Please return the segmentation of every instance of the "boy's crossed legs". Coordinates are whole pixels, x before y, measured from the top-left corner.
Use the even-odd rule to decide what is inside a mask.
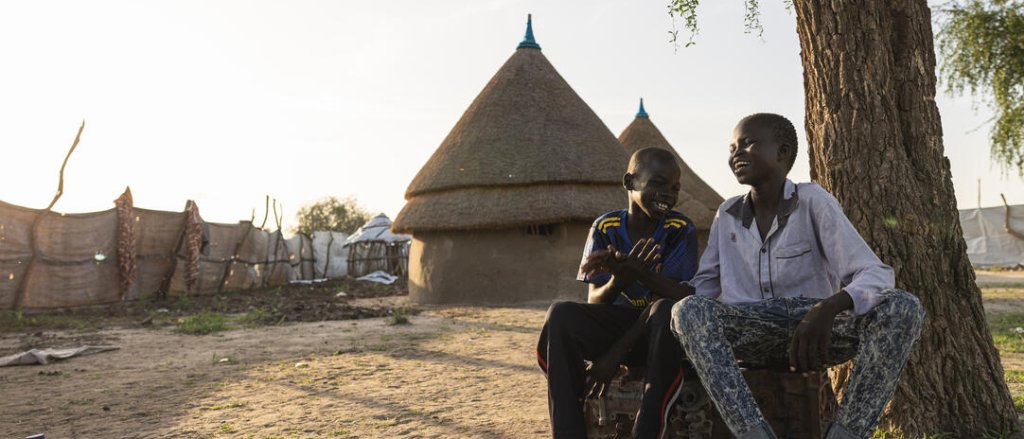
[[[739,438],[776,438],[764,419],[740,371],[737,360],[756,366],[789,365],[788,349],[796,327],[807,313],[819,300],[807,298],[776,298],[753,303],[730,305],[708,297],[692,296],[684,299],[672,309],[672,328],[730,430]],[[839,315],[835,318],[828,356],[822,363],[832,366],[855,357],[854,368],[839,409],[838,416],[827,437],[841,439],[870,437],[885,405],[890,399],[922,325],[924,312],[917,298],[906,291],[891,289],[880,292],[883,301],[862,316]]]
[[[649,315],[643,310],[609,304],[593,304],[570,302],[559,302],[550,306],[537,348],[538,363],[547,375],[550,418],[554,438],[586,438],[583,410],[583,401],[586,379],[584,359],[592,360],[601,356],[634,325],[637,319]],[[633,430],[634,438],[658,438],[666,428],[668,412],[678,395],[682,382],[682,348],[673,335],[670,326],[672,303],[660,300],[651,306],[646,333],[637,344],[629,358],[645,361],[647,369],[643,399]]]

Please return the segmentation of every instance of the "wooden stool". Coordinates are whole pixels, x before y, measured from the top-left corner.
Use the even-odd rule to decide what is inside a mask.
[[[764,416],[780,439],[818,439],[835,417],[836,401],[826,372],[791,373],[783,370],[761,369],[743,369],[743,374]],[[641,402],[645,369],[622,366],[607,388],[605,398],[586,400],[584,407],[589,439],[604,439],[629,438],[635,417]],[[686,362],[683,387],[670,415],[667,437],[671,439],[727,439],[733,437],[712,404],[688,362]]]
[[[837,409],[836,401],[827,372],[814,372],[792,373],[787,370],[743,368],[743,374],[762,413],[780,439],[820,439],[828,426],[834,420]],[[733,437],[715,409],[712,430],[714,439],[727,439]]]
[[[602,399],[588,399],[584,405],[588,439],[629,439],[635,418],[641,404],[645,368],[620,366],[619,372],[611,381]],[[684,381],[676,402],[671,409],[666,437],[673,439],[708,439],[712,437],[713,419],[718,419],[718,414],[712,407],[704,389],[698,381],[688,362],[684,365]]]

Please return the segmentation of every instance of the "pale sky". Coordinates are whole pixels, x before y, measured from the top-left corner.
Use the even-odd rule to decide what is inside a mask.
[[[355,196],[366,209],[394,216],[403,207],[405,187],[522,38],[527,13],[533,13],[535,37],[552,64],[617,137],[632,120],[642,95],[651,118],[694,170],[725,198],[743,192],[726,167],[726,148],[734,123],[745,114],[762,111],[785,114],[797,125],[802,152],[790,177],[797,182],[809,180],[803,132],[804,97],[794,15],[784,10],[782,0],[762,1],[763,39],[743,33],[743,1],[702,2],[697,46],[677,49],[668,42],[667,0],[605,1],[470,0],[365,2],[337,1],[62,1],[28,2],[0,1],[0,150],[5,160],[0,176],[0,200],[35,208],[45,207],[55,192],[60,164],[82,118],[87,124],[81,143],[68,164],[64,194],[54,210],[78,213],[108,209],[127,184],[131,186],[137,207],[180,211],[188,198],[196,200],[206,221],[229,222],[248,219],[254,206],[261,221],[265,193],[284,204],[286,227],[293,223],[297,207],[329,195]],[[937,97],[960,208],[977,206],[977,179],[981,180],[982,206],[999,205],[1002,191],[1011,204],[1024,204],[1024,181],[1014,173],[1005,178],[989,159],[987,109],[974,107],[969,97]]]

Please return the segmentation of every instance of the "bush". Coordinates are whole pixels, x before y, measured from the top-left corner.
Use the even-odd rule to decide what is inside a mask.
[[[296,216],[299,225],[292,231],[308,234],[318,230],[324,230],[340,232],[351,234],[372,218],[371,214],[358,205],[357,201],[351,197],[340,199],[332,196],[320,200],[310,205],[300,208]]]

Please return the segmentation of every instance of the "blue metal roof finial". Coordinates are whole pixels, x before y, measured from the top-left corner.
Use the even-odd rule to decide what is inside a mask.
[[[649,118],[648,114],[645,110],[643,102],[643,98],[640,98],[640,102],[639,109],[636,115],[636,118]]]
[[[532,26],[532,14],[528,14],[528,19],[526,32],[524,38],[517,47],[517,49],[527,48],[540,49],[542,48],[539,45],[535,40],[533,33]]]

